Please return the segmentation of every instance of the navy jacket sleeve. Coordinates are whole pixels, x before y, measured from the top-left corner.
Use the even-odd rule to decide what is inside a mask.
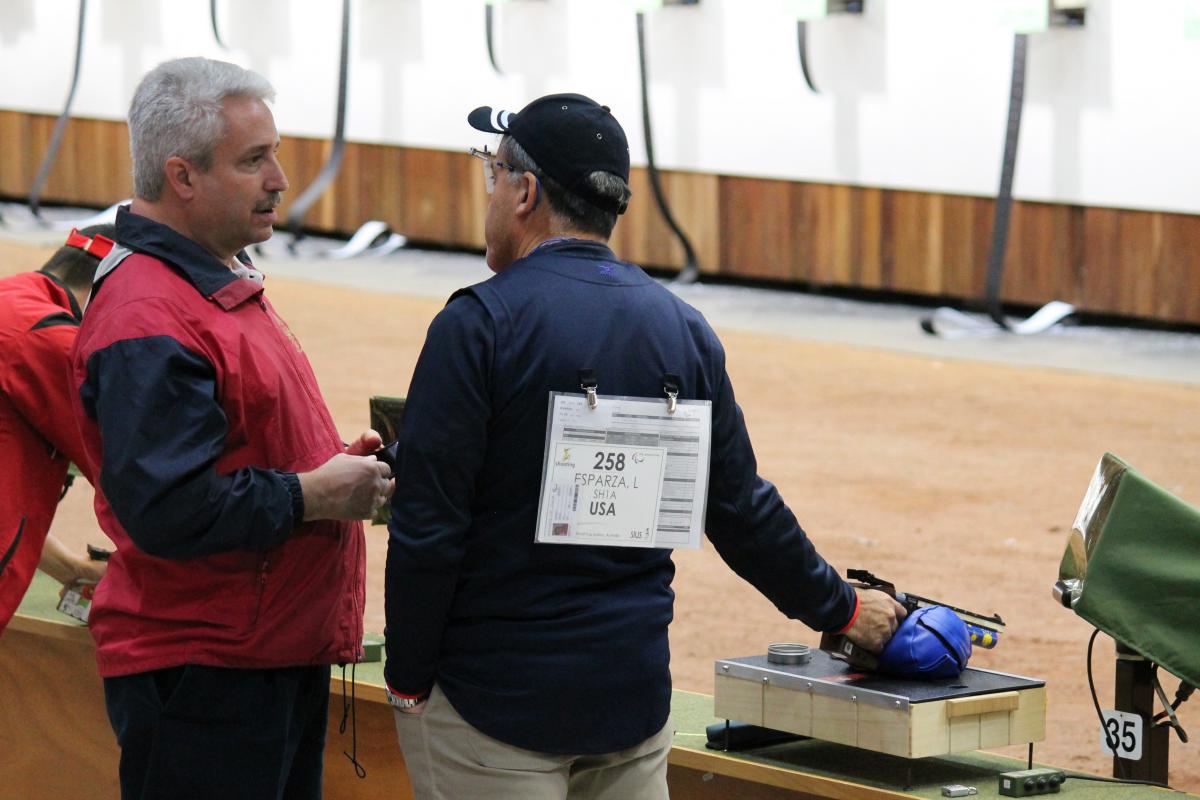
[[[857,605],[854,591],[819,554],[774,486],[757,474],[756,461],[740,407],[736,404],[733,389],[725,369],[723,351],[716,345],[717,364],[714,372],[721,382],[713,397],[713,424],[709,492],[706,519],[706,533],[725,562],[773,602],[785,614],[821,631],[839,630],[849,622]]]
[[[494,347],[494,326],[481,304],[471,294],[454,298],[432,323],[414,373],[406,403],[391,519],[385,579],[386,651],[385,677],[391,689],[414,696],[428,690],[434,682],[442,632],[451,606],[471,520],[476,478],[484,462],[490,413],[489,389]]]
[[[221,476],[215,469],[227,435],[227,422],[216,396],[215,374],[211,363],[166,335],[120,340],[91,355],[80,394],[84,411],[98,423],[102,448],[99,484],[114,513],[135,544],[152,556],[182,560],[234,550],[264,551],[284,541],[304,515],[299,480],[295,474],[250,467]]]

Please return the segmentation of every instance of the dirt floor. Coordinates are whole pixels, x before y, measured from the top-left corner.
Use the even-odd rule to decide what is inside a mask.
[[[1110,775],[1109,760],[1099,753],[1099,734],[1086,680],[1087,624],[1054,603],[1050,592],[1072,521],[1094,468],[1104,451],[1113,451],[1163,487],[1194,503],[1200,502],[1200,430],[1196,424],[1199,390],[1185,386],[1045,370],[948,361],[835,345],[792,341],[722,330],[730,372],[756,448],[761,472],[778,486],[824,556],[839,568],[865,567],[905,589],[1004,618],[1009,630],[996,651],[977,651],[971,665],[1046,679],[1049,699],[1047,739],[1034,750],[1038,761]],[[366,426],[368,395],[405,393],[426,328],[440,302],[311,285],[277,278],[268,281],[268,292],[307,350],[338,425],[348,439]],[[784,617],[729,570],[709,546],[677,553],[676,618],[671,630],[675,686],[711,694],[714,659],[763,653],[771,641],[817,642],[814,633]],[[89,487],[81,485],[65,499],[54,530],[69,543],[101,542],[91,511]],[[367,629],[383,629],[382,582],[386,534],[380,527],[369,529]],[[1200,748],[1171,739],[1172,785],[1200,793]],[[0,244],[0,274],[38,267],[49,251]],[[1111,706],[1113,646],[1103,635],[1096,648],[1095,673],[1102,706]],[[1181,709],[1182,723],[1200,734],[1200,700]],[[1177,681],[1166,675],[1165,688],[1172,695]],[[1024,747],[1001,751],[1024,758]]]

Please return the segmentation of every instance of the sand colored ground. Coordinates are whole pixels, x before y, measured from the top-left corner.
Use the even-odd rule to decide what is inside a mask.
[[[1109,449],[1165,487],[1193,503],[1200,501],[1200,431],[1197,424],[1198,390],[1186,386],[920,357],[828,344],[815,344],[723,330],[730,372],[756,448],[762,474],[775,482],[825,557],[841,569],[864,566],[912,591],[1005,617],[1009,633],[996,651],[977,651],[972,665],[1047,679],[1049,702],[1047,740],[1036,747],[1037,760],[1108,775],[1084,674],[1088,625],[1054,603],[1050,593],[1069,528],[1097,460]],[[366,426],[369,394],[404,394],[427,327],[440,302],[320,286],[277,278],[268,283],[268,293],[305,346],[342,433],[349,438]],[[676,687],[711,693],[714,659],[762,653],[770,641],[817,642],[815,634],[787,619],[724,566],[710,545],[677,553],[676,619],[670,631]],[[83,484],[65,499],[54,530],[68,543],[101,542],[90,510],[90,489]],[[387,533],[370,528],[367,628],[382,630],[382,578]],[[1173,785],[1200,792],[1200,747],[1171,740]],[[0,244],[0,274],[38,267],[49,251]],[[1102,706],[1111,706],[1112,642],[1101,636],[1094,659]],[[1182,708],[1182,721],[1200,735],[1199,699]],[[1169,694],[1177,682],[1166,675]],[[1023,757],[1023,747],[1005,751]]]

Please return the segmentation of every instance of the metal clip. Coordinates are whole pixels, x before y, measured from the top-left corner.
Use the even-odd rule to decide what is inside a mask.
[[[594,370],[590,369],[579,369],[578,374],[581,389],[586,392],[588,406],[590,410],[595,410],[598,405],[597,392],[598,384],[596,380]]]
[[[677,408],[677,399],[679,392],[679,377],[671,373],[666,373],[663,377],[663,388],[667,397],[669,414],[674,414]]]

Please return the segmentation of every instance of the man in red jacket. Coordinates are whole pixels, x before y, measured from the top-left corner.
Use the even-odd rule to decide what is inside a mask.
[[[48,531],[65,484],[69,462],[83,463],[82,449],[71,405],[70,354],[82,316],[82,311],[97,265],[112,247],[113,225],[100,225],[73,232],[41,270],[0,279],[0,454],[0,612],[0,634],[4,630],[29,586],[34,570],[39,567],[65,585],[79,579],[98,581],[103,574],[103,564],[72,553]]]
[[[226,63],[190,57],[161,64],[144,77],[133,97],[129,119],[135,200],[117,213],[115,250],[101,263],[72,357],[76,411],[88,460],[98,476],[97,517],[116,547],[89,614],[110,720],[120,747],[122,798],[319,798],[329,695],[329,666],[361,658],[366,546],[361,523],[391,496],[391,470],[371,455],[380,445],[378,433],[366,432],[348,447],[339,436],[303,350],[265,296],[262,274],[250,264],[243,248],[269,238],[287,180],[276,156],[279,139],[268,105],[275,92],[263,76]]]

